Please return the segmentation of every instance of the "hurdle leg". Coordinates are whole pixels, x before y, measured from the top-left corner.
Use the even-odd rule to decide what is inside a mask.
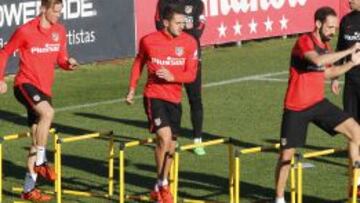
[[[108,159],[109,163],[108,180],[108,193],[109,197],[113,196],[114,178],[114,145],[114,140],[112,134],[111,137],[109,141],[109,157]]]
[[[234,167],[235,172],[234,173],[234,195],[235,203],[240,203],[240,172],[240,154],[237,152],[235,156],[234,163],[235,166]]]
[[[229,201],[230,203],[234,203],[234,171],[234,167],[233,152],[234,154],[233,146],[230,142],[228,145],[229,163]]]
[[[297,164],[297,203],[302,203],[303,201],[302,199],[303,195],[302,195],[303,193],[302,188],[303,172],[303,167],[302,162],[299,161]]]
[[[61,179],[61,143],[59,139],[55,142],[57,142],[56,147],[56,154],[57,158],[55,163],[56,167],[56,186],[57,186],[55,190],[56,191],[56,195],[57,203],[61,203],[62,201],[62,196]]]
[[[54,135],[54,163],[55,173],[57,176],[58,172],[58,150],[57,141],[59,138],[58,134],[56,132]],[[54,182],[55,192],[56,193],[57,193],[58,185],[57,187],[58,183],[57,177]]]
[[[124,203],[125,201],[125,179],[124,181],[125,175],[124,173],[125,169],[124,152],[125,145],[124,147],[123,143],[120,147],[119,158],[119,201],[120,203]]]
[[[359,162],[355,162],[353,170],[353,174],[352,187],[352,194],[350,202],[353,203],[357,203],[357,184],[359,176],[360,164]]]
[[[291,198],[291,203],[296,203],[296,190],[295,186],[296,188],[295,169],[295,158],[294,156],[291,160],[290,178],[290,182]]]
[[[174,187],[173,198],[175,203],[178,201],[178,185],[179,179],[178,181],[179,167],[179,152],[175,152],[174,159],[174,184],[173,182]]]

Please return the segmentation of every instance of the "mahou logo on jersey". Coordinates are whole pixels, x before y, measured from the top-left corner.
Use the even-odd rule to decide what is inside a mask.
[[[51,34],[52,38],[52,39],[54,42],[58,42],[59,40],[59,33],[55,32]]]

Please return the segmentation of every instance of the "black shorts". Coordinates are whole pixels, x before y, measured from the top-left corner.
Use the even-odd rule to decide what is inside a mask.
[[[149,129],[151,133],[156,133],[157,130],[164,127],[168,127],[169,126],[171,128],[172,134],[174,137],[180,133],[181,120],[182,110],[181,104],[178,104],[158,99],[144,97],[144,104],[145,112],[147,116],[148,119]]]
[[[326,132],[330,135],[334,136],[338,133],[334,130],[339,124],[352,117],[333,104],[326,99],[325,99],[320,102],[303,111],[294,111],[285,109],[283,115],[281,129],[281,138],[280,143],[282,148],[292,148],[301,147],[305,145],[307,133],[308,126],[310,122],[314,123],[317,126]]]
[[[14,94],[17,100],[23,105],[24,105],[27,110],[28,118],[27,116],[28,121],[28,125],[31,126],[34,124],[38,123],[39,118],[38,115],[33,108],[35,105],[43,101],[47,101],[50,105],[52,105],[52,101],[50,96],[48,96],[42,92],[32,84],[25,83],[14,87]]]
[[[345,82],[343,95],[343,99],[344,111],[348,113],[359,123],[360,123],[360,83],[359,85],[357,81],[349,80],[351,79],[346,79]]]

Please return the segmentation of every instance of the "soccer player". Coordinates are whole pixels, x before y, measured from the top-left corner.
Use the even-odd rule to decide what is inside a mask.
[[[340,76],[360,63],[360,53],[356,53],[360,49],[360,44],[356,44],[350,48],[342,51],[332,53],[329,42],[335,34],[338,23],[337,13],[331,7],[322,7],[317,10],[315,14],[315,28],[313,32],[302,35],[296,42],[292,50],[290,65],[290,74],[288,86],[285,98],[285,103],[281,129],[281,148],[275,176],[276,182],[276,203],[285,203],[284,192],[290,166],[290,162],[295,152],[295,148],[304,146],[309,123],[313,123],[326,132],[331,135],[342,133],[349,141],[349,155],[352,163],[360,160],[359,152],[360,138],[360,126],[352,117],[330,102],[324,96],[324,83],[326,78],[329,79]],[[331,65],[336,61],[350,55],[351,59],[345,64],[338,66]]]
[[[18,27],[7,44],[0,51],[0,94],[7,92],[7,85],[4,80],[4,74],[8,59],[15,50],[18,50],[20,59],[19,66],[19,70],[15,77],[14,92],[16,98],[27,110],[28,125],[31,129],[32,135],[32,145],[30,149],[27,163],[28,171],[25,176],[24,191],[21,196],[23,199],[35,201],[47,201],[51,199],[51,196],[41,193],[35,186],[38,174],[48,180],[55,181],[55,173],[53,168],[47,163],[46,154],[46,148],[49,131],[54,115],[54,110],[51,102],[52,96],[51,89],[54,78],[54,65],[57,64],[62,68],[66,70],[73,70],[78,64],[76,60],[68,57],[66,31],[62,24],[58,23],[63,5],[61,0],[41,0],[40,15],[25,24]]]
[[[185,24],[185,17],[181,6],[177,5],[170,5],[165,8],[163,21],[164,25],[164,29],[147,35],[140,40],[139,51],[133,65],[130,79],[129,90],[126,100],[128,104],[133,104],[136,86],[144,66],[146,65],[147,69],[147,82],[145,86],[143,100],[146,114],[148,119],[150,131],[156,134],[156,140],[155,157],[157,169],[157,181],[155,185],[154,190],[150,195],[152,199],[160,203],[172,203],[173,199],[169,189],[169,185],[168,176],[173,154],[175,150],[176,137],[179,133],[181,120],[181,105],[182,83],[188,83],[193,81],[196,75],[198,58],[197,57],[197,45],[195,39],[186,33],[182,32]]]
[[[360,0],[349,0],[350,7],[353,11],[343,17],[340,23],[340,27],[339,32],[337,46],[337,51],[341,51],[352,47],[355,43],[360,42]],[[359,124],[360,120],[360,70],[358,65],[357,68],[352,69],[345,74],[345,81],[343,99],[343,103],[344,111],[350,114]],[[336,79],[332,81],[332,89],[333,93],[338,94],[340,89],[338,80]],[[348,57],[339,61],[340,64],[345,63],[351,59]],[[360,198],[360,182],[358,182],[358,195]]]
[[[353,46],[355,43],[360,42],[360,0],[349,0],[350,6],[353,11],[343,17],[340,24],[340,28],[338,37],[337,50],[341,51]],[[344,89],[343,100],[344,110],[352,116],[360,123],[360,91],[358,90],[360,87],[360,68],[354,68],[345,74],[345,85]],[[338,81],[334,79],[332,87],[333,92],[337,94],[339,93],[339,88]],[[341,60],[340,62],[343,63],[351,59],[348,57]]]
[[[205,17],[203,13],[204,7],[202,0],[159,0],[157,5],[157,9],[155,17],[155,23],[157,30],[161,30],[164,28],[163,21],[163,17],[164,9],[167,5],[172,4],[180,4],[183,6],[186,17],[186,23],[184,29],[184,31],[193,36],[196,40],[197,44],[199,61],[198,66],[198,70],[196,75],[196,79],[190,83],[184,84],[187,93],[191,111],[190,112],[191,116],[191,120],[193,128],[193,135],[194,143],[202,143],[203,113],[203,108],[201,90],[202,90],[201,83],[201,54],[200,39],[204,30],[205,26]],[[203,147],[198,147],[194,149],[194,153],[198,155],[205,155],[206,153]]]

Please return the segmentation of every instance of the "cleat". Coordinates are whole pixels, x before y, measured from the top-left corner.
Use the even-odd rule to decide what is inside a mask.
[[[203,147],[198,147],[194,149],[193,152],[197,155],[202,156],[206,154],[206,153]]]
[[[45,162],[39,166],[35,166],[34,169],[35,172],[44,178],[49,181],[55,181],[56,177],[55,171],[53,167],[48,164],[46,163],[48,162]]]
[[[164,186],[166,187],[160,187],[159,191],[161,195],[162,200],[161,203],[173,203],[173,197],[168,186]]]
[[[44,202],[49,201],[53,198],[50,195],[42,194],[40,190],[38,189],[34,189],[29,192],[25,193],[23,193],[21,195],[21,199],[28,200],[36,202]]]
[[[155,191],[151,191],[150,196],[150,198],[153,202],[154,201],[158,203],[163,203],[160,191],[157,191],[153,190]]]

